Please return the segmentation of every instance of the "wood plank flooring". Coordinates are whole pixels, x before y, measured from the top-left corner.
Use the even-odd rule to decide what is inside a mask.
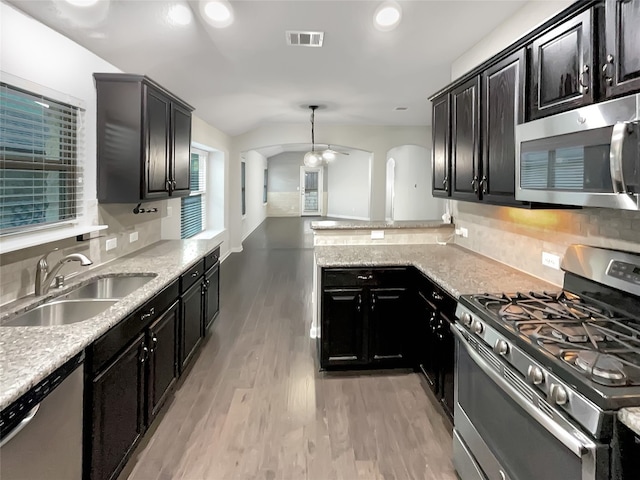
[[[289,218],[269,218],[245,241],[243,252],[231,255],[221,266],[221,310],[191,370],[176,393],[175,398],[132,457],[120,479],[168,480],[305,479],[312,480],[457,479],[451,463],[451,428],[424,390],[419,375],[406,371],[383,371],[367,373],[323,373],[318,371],[315,340],[310,339],[313,250],[309,219]]]

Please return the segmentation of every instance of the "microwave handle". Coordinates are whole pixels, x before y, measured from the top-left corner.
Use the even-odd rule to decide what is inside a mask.
[[[633,125],[629,122],[619,122],[614,125],[611,138],[610,157],[610,170],[613,188],[613,193],[627,193],[626,188],[626,184],[624,180],[623,161],[623,147],[628,128]]]

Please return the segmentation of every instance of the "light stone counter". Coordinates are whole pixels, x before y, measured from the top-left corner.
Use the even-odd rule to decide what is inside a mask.
[[[346,220],[334,221],[328,220],[316,221],[311,223],[311,230],[360,230],[383,229],[402,229],[451,228],[452,224],[446,224],[441,221],[378,221]]]
[[[3,306],[0,322],[35,305],[43,303],[51,297],[61,295],[87,280],[117,274],[145,274],[156,275],[152,280],[105,311],[89,320],[69,325],[42,327],[24,327],[0,326],[0,409],[3,409],[32,387],[85,348],[173,281],[220,243],[207,240],[162,241],[73,278],[72,282],[62,289],[50,291],[48,295],[36,298],[31,296]]]
[[[640,407],[630,407],[621,409],[618,413],[618,419],[624,424],[632,430],[635,434],[640,435]]]
[[[508,292],[538,290],[557,291],[560,287],[547,282],[455,245],[417,244],[413,245],[368,245],[346,246],[315,246],[316,263],[320,267],[334,267],[415,266],[437,284],[456,298],[463,294]]]

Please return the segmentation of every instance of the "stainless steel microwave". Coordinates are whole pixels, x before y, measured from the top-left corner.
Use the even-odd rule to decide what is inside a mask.
[[[640,93],[592,105],[522,124],[516,127],[516,199],[524,201],[633,210],[640,210]]]

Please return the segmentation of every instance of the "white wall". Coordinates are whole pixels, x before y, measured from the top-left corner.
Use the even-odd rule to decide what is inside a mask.
[[[495,29],[452,63],[451,70],[451,79],[455,80],[487,59],[496,54],[524,35],[574,2],[576,0],[532,0],[526,4],[511,17]]]
[[[267,160],[265,156],[253,150],[242,153],[246,164],[245,190],[246,198],[246,213],[242,219],[242,241],[256,228],[265,220],[267,213],[267,208],[263,201],[264,169],[267,169]],[[238,202],[241,198],[240,189],[240,177],[238,177]]]
[[[325,174],[328,178],[327,185],[328,207],[327,216],[332,217],[365,220],[370,220],[370,202],[372,153],[360,151],[352,151],[349,156],[340,155],[325,168]]]
[[[287,216],[300,216],[300,168],[304,163],[304,152],[284,152],[268,158],[268,199],[267,212],[268,216],[280,217]]]
[[[423,147],[407,145],[392,149],[388,155],[395,160],[393,187],[394,194],[392,219],[396,221],[409,220],[440,220],[445,208],[446,201],[432,197],[432,172],[430,158],[430,150]]]
[[[370,213],[371,220],[383,220],[385,215],[386,160],[388,151],[394,147],[404,145],[420,145],[430,149],[431,141],[429,128],[424,126],[409,126],[405,127],[385,126],[322,125],[316,125],[316,142],[344,145],[365,151],[374,152],[371,170]],[[231,236],[230,240],[232,248],[239,248],[242,241],[242,222],[240,210],[240,154],[245,151],[268,146],[309,142],[309,132],[308,123],[302,121],[298,124],[272,124],[263,126],[239,136],[234,137],[230,160],[230,176],[231,188],[229,200],[230,204],[229,229]]]

